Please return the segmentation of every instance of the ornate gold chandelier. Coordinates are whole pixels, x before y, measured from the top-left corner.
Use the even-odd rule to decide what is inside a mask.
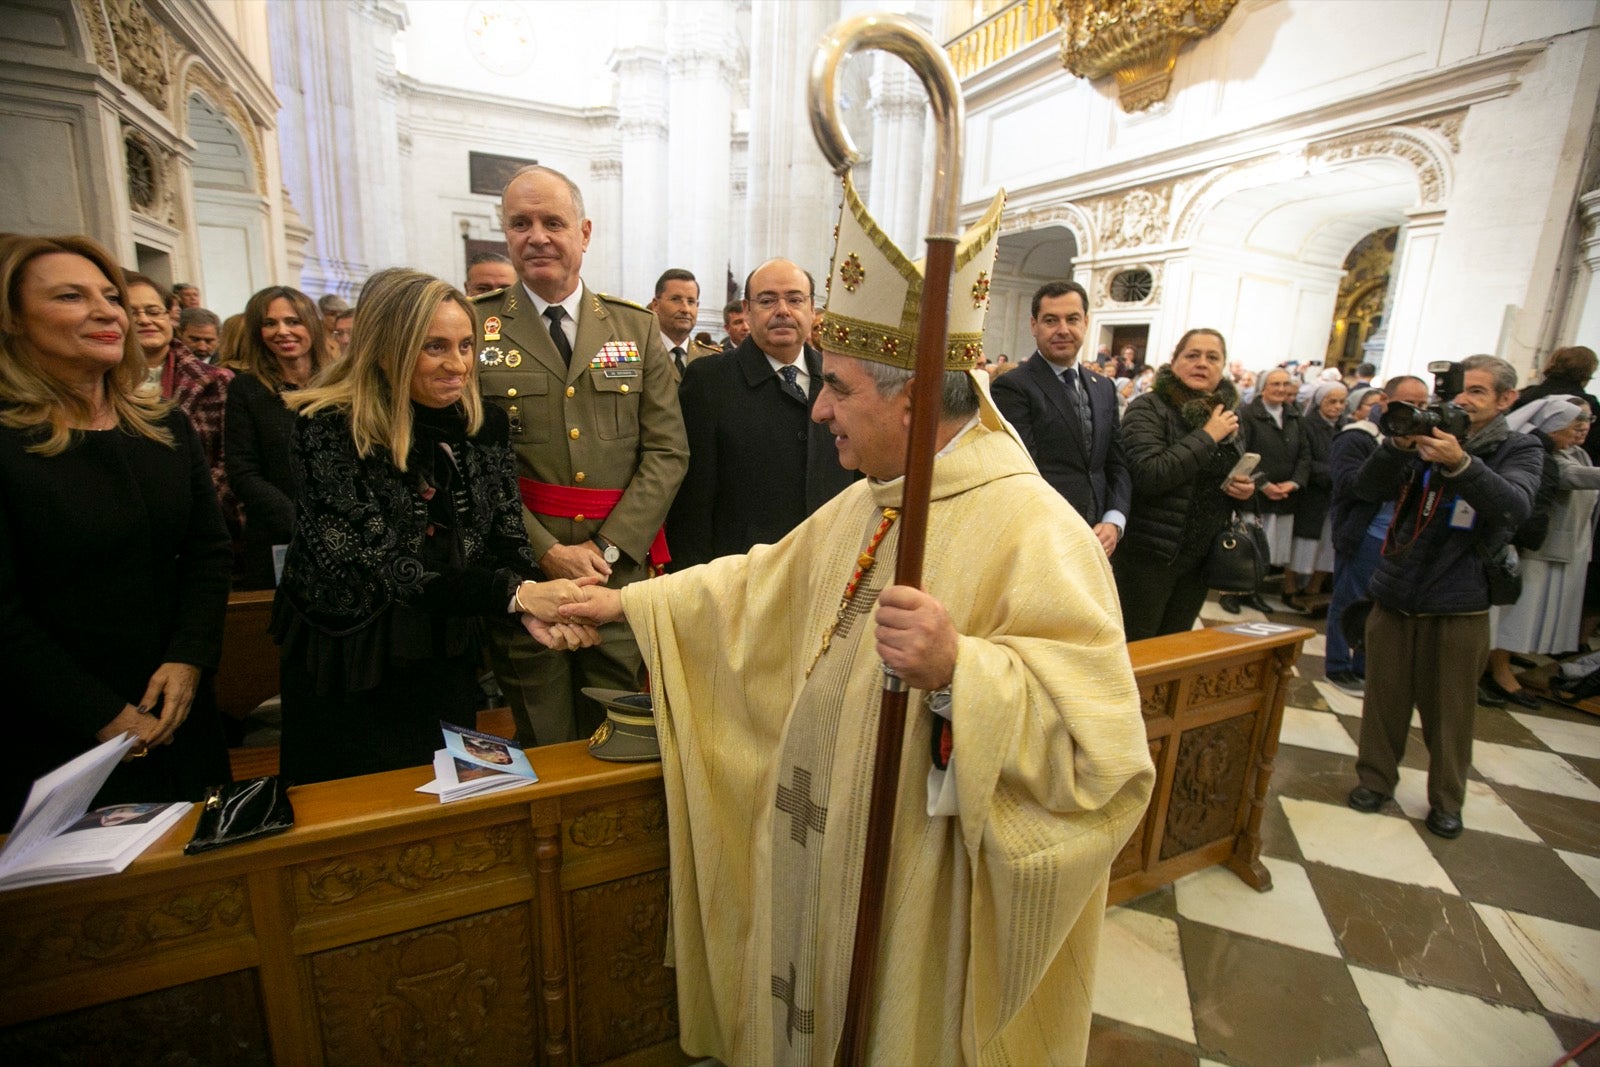
[[[1054,10],[1062,25],[1062,61],[1072,74],[1093,80],[1114,73],[1117,82],[1120,106],[1127,112],[1139,112],[1166,98],[1178,53],[1184,42],[1207,35],[1222,24],[1238,0],[1055,0]]]

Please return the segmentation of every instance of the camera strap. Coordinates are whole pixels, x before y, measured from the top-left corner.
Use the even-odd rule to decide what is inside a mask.
[[[1393,541],[1398,526],[1405,512],[1406,503],[1416,482],[1415,478],[1408,479],[1401,490],[1380,551],[1383,556],[1398,556],[1408,553],[1438,512],[1440,501],[1445,492],[1445,484],[1433,485],[1436,464],[1429,464],[1424,470],[1421,481],[1422,495],[1418,501],[1410,535],[1403,544],[1395,545]]]

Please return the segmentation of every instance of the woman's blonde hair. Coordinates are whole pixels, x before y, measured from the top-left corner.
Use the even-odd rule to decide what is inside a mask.
[[[21,292],[28,266],[36,259],[49,254],[67,254],[87,259],[117,288],[119,305],[127,309],[127,285],[122,271],[105,247],[85,236],[33,237],[0,234],[0,283],[6,296],[0,307],[0,401],[7,405],[0,413],[0,424],[18,429],[45,428],[49,431],[28,450],[46,456],[61,454],[73,441],[74,425],[88,425],[95,415],[88,400],[44,370],[25,338]],[[172,447],[172,434],[160,424],[169,407],[159,396],[141,391],[147,373],[145,357],[129,321],[124,324],[123,360],[105,373],[106,398],[119,429]]]
[[[230,364],[232,368],[253,375],[275,393],[281,393],[285,383],[280,363],[261,336],[263,322],[273,301],[283,298],[289,302],[309,334],[311,342],[312,373],[313,377],[330,363],[324,336],[321,316],[316,306],[303,292],[288,286],[274,286],[260,290],[250,298],[244,312],[244,322],[236,351]]]
[[[360,456],[365,457],[378,447],[386,448],[397,468],[405,471],[412,441],[411,380],[436,311],[447,301],[457,304],[472,322],[472,308],[461,291],[427,273],[395,267],[375,274],[365,285],[358,300],[350,347],[345,358],[333,364],[312,388],[285,397],[285,402],[307,416],[325,409],[348,411],[353,440]],[[459,403],[465,412],[468,434],[477,434],[483,423],[483,404],[474,384],[475,358],[467,359],[467,383]]]

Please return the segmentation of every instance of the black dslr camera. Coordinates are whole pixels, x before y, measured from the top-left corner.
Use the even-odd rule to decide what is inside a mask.
[[[1437,427],[1461,441],[1468,435],[1470,428],[1470,418],[1466,412],[1454,403],[1437,403],[1423,409],[1400,401],[1391,401],[1378,421],[1380,429],[1389,436],[1431,435],[1431,431]]]

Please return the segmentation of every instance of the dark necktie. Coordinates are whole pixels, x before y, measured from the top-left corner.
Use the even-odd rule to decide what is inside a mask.
[[[561,306],[552,304],[547,307],[543,313],[550,323],[550,333],[552,341],[565,362],[569,367],[573,353],[572,347],[561,324],[565,313]]]
[[[1087,388],[1080,369],[1075,366],[1064,372],[1063,379],[1072,398],[1082,429],[1086,448],[1092,443],[1093,437],[1092,417],[1087,392]]]
[[[781,387],[783,391],[803,404],[809,403],[806,393],[801,389],[798,383],[798,369],[792,365],[781,367],[779,373],[782,379]]]
[[[685,369],[685,350],[680,346],[674,346],[671,350],[671,354],[675,365],[681,375]]]

